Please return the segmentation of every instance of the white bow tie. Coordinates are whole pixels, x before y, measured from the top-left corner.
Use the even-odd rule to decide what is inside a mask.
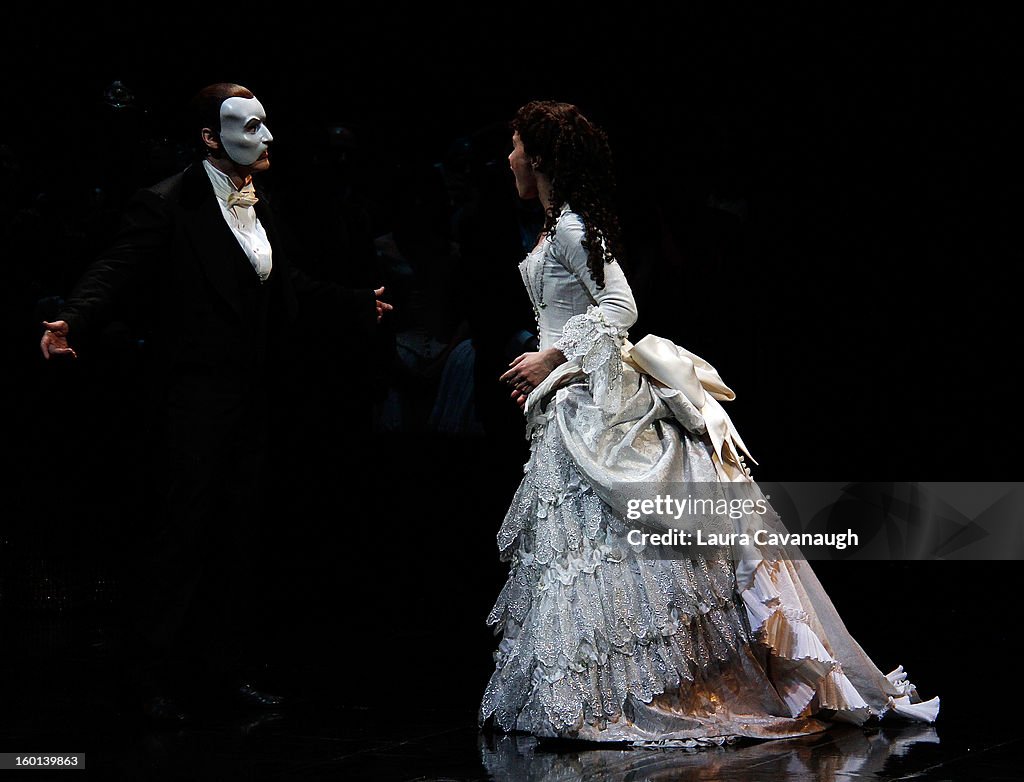
[[[254,186],[250,183],[244,187],[239,191],[234,191],[229,194],[226,200],[227,207],[230,208],[237,206],[248,208],[256,204],[259,200],[255,193]]]

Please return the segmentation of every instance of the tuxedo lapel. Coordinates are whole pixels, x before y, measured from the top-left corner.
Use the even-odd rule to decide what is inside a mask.
[[[273,262],[271,274],[268,280],[276,294],[280,296],[285,309],[286,317],[294,319],[297,315],[297,306],[290,276],[290,260],[288,256],[286,243],[282,240],[270,206],[269,200],[263,191],[257,186],[256,190],[259,200],[254,208],[258,218],[266,233],[273,252]]]
[[[251,271],[251,263],[224,218],[205,171],[201,165],[193,165],[185,172],[183,185],[182,208],[191,216],[185,223],[187,233],[202,267],[210,283],[225,299],[239,315],[243,315],[242,294],[239,282],[238,264],[244,264],[245,268]]]

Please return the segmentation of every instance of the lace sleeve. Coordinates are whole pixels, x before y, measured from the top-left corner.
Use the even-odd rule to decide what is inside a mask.
[[[608,409],[621,403],[621,384],[622,370],[621,347],[626,336],[626,330],[610,322],[599,306],[591,304],[586,313],[573,316],[567,320],[561,338],[553,345],[570,361],[576,361],[589,378],[595,402],[603,408]]]

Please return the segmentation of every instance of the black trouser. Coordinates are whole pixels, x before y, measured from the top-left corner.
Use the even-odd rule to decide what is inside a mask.
[[[146,691],[201,687],[239,673],[256,639],[250,630],[260,617],[262,577],[260,565],[264,552],[264,497],[267,438],[264,413],[261,402],[227,398],[204,400],[203,404],[173,404],[168,408],[161,438],[154,446],[152,480],[154,507],[148,516],[138,521],[143,527],[128,561],[125,608],[130,673],[138,687]]]

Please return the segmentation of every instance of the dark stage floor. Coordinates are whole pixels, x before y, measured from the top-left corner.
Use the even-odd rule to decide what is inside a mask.
[[[475,722],[475,709],[486,674],[485,665],[462,665],[462,657],[485,658],[487,653],[469,654],[465,637],[451,650],[392,647],[376,659],[347,650],[336,665],[293,663],[268,672],[266,677],[294,695],[290,707],[274,712],[226,709],[199,711],[187,727],[157,728],[139,718],[121,692],[115,661],[97,643],[96,622],[59,617],[6,615],[1,629],[6,649],[0,674],[0,751],[85,752],[89,778],[137,780],[554,780],[697,779],[760,780],[1019,780],[1019,759],[1024,740],[1016,726],[982,707],[982,699],[1001,700],[996,677],[980,682],[985,688],[973,702],[954,694],[944,699],[942,716],[934,727],[895,722],[861,729],[840,725],[823,734],[798,739],[689,751],[681,749],[635,750],[539,741],[531,737],[480,733]],[[67,778],[66,772],[35,771],[31,779]],[[412,621],[410,639],[423,638],[416,623]]]
[[[607,749],[592,745],[546,744],[526,736],[484,735],[475,728],[475,684],[454,663],[438,667],[415,660],[402,671],[409,684],[399,697],[394,687],[381,687],[382,697],[341,696],[335,683],[341,671],[329,669],[292,670],[292,690],[299,693],[289,708],[276,712],[224,711],[200,713],[188,728],[158,729],[140,722],[106,688],[116,678],[101,658],[84,656],[57,664],[42,657],[9,657],[4,661],[0,751],[84,751],[90,778],[109,780],[608,780],[643,779],[760,780],[1019,780],[1019,756],[1024,739],[1013,725],[988,719],[976,704],[947,703],[939,723],[933,728],[896,723],[862,729],[844,726],[806,738],[689,751],[682,749]],[[59,635],[64,628],[52,623],[37,626],[38,637]],[[32,772],[32,779],[67,779],[67,772]],[[378,676],[370,666],[356,672],[369,679]],[[6,638],[13,628],[8,620],[3,629]],[[445,685],[447,698],[436,697]]]
[[[275,542],[267,594],[275,599],[258,631],[264,642],[253,654],[267,689],[292,695],[291,705],[278,713],[202,710],[186,729],[156,730],[146,723],[126,694],[121,667],[113,650],[118,585],[100,563],[116,561],[95,535],[81,535],[73,551],[42,528],[0,546],[5,605],[0,605],[0,752],[84,752],[90,777],[105,780],[578,780],[726,779],[731,780],[1017,780],[1024,739],[1010,713],[1020,696],[1020,684],[1005,666],[1011,649],[1018,562],[815,562],[815,569],[853,635],[884,671],[903,664],[924,697],[942,696],[942,713],[933,729],[894,722],[863,730],[843,726],[809,738],[700,750],[624,750],[554,744],[540,746],[530,737],[482,736],[476,726],[476,709],[493,665],[494,638],[484,620],[506,578],[508,565],[500,562],[493,537],[521,474],[516,453],[498,458],[494,449],[443,448],[424,442],[391,447],[397,452],[424,455],[397,492],[389,475],[367,476],[368,497],[386,513],[385,546],[365,540],[372,518],[364,504],[364,524],[354,525],[357,513],[310,507],[292,513]],[[447,516],[423,512],[443,486]],[[33,772],[31,779],[67,778],[66,772]],[[76,518],[35,514],[23,518]]]

